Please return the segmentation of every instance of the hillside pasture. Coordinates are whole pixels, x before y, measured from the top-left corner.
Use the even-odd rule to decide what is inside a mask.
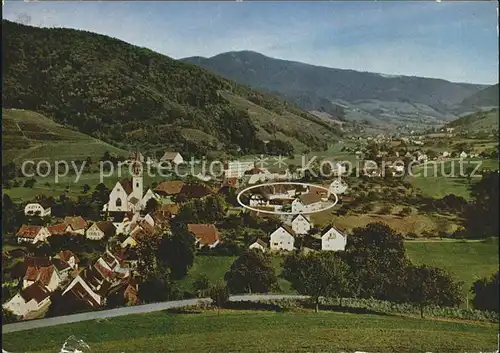
[[[58,160],[83,160],[88,157],[101,157],[106,151],[126,157],[127,152],[104,142],[59,124],[47,117],[32,111],[17,109],[2,109],[2,140],[3,164],[13,161],[17,164],[21,164],[25,160],[32,160],[36,161],[43,160],[51,161]]]

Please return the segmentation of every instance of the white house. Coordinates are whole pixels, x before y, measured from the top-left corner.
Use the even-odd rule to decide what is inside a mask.
[[[294,232],[286,226],[281,226],[273,232],[270,236],[270,246],[271,250],[279,250],[294,251]]]
[[[259,250],[263,252],[266,252],[268,247],[266,243],[260,239],[257,239],[256,241],[252,243],[249,247],[249,249],[255,249]]]
[[[322,245],[322,250],[327,251],[341,251],[345,250],[345,248],[347,241],[347,237],[341,233],[333,227],[331,227],[325,231],[321,237]]]
[[[3,305],[3,308],[9,311],[18,316],[23,317],[31,313],[40,311],[44,309],[50,305],[50,292],[43,286],[39,282],[35,282],[28,287],[22,290],[18,293],[11,299]]]
[[[307,234],[312,227],[312,226],[308,218],[308,217],[305,216],[301,214],[299,214],[292,220],[291,227],[293,231],[297,234],[303,235]]]
[[[18,239],[18,243],[28,243],[33,244],[44,241],[51,235],[49,231],[46,227],[41,226],[29,225],[22,225],[16,235],[17,239]]]
[[[347,183],[343,180],[339,178],[337,179],[335,179],[329,186],[329,191],[337,195],[342,194],[346,191],[348,187]]]
[[[55,291],[59,286],[62,281],[62,278],[55,266],[51,265],[52,266],[38,267],[29,266],[23,279],[23,288],[26,288],[32,285],[33,283],[38,282],[46,288],[50,292]]]
[[[37,203],[28,203],[25,207],[24,211],[25,215],[30,216],[38,216],[42,217],[51,215],[51,207],[45,207],[41,205],[43,204]]]
[[[240,178],[244,176],[245,172],[252,170],[254,167],[254,162],[231,161],[226,161],[223,166],[224,168],[224,177],[227,178],[231,178],[233,177]]]
[[[85,234],[87,239],[94,240],[100,240],[102,239],[106,236],[110,237],[115,235],[116,232],[116,228],[112,222],[108,221],[101,221],[97,222],[94,222],[91,227],[87,229]]]
[[[459,156],[461,159],[467,158],[468,154],[464,151],[462,151]]]
[[[160,162],[167,162],[172,163],[176,165],[180,164],[184,162],[184,160],[180,153],[176,152],[170,152],[168,151],[164,153],[164,155],[160,158]]]
[[[313,212],[319,210],[323,207],[322,204],[322,197],[320,194],[313,192],[302,194],[292,202],[292,213],[304,213]]]

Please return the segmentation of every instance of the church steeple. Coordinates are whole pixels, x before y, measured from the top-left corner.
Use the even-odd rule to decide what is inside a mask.
[[[133,163],[132,168],[132,172],[134,176],[137,176],[142,175],[142,166],[141,155],[137,146],[134,156],[132,163]]]
[[[141,155],[137,147],[132,163],[132,182],[133,190],[131,195],[135,197],[140,201],[143,197],[143,171],[142,160]]]

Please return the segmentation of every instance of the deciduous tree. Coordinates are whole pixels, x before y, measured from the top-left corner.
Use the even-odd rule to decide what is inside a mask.
[[[430,305],[449,306],[457,306],[462,303],[461,292],[461,285],[453,280],[450,275],[441,269],[424,265],[419,266],[408,266],[406,269],[406,292],[407,300],[412,303],[417,304],[420,308],[421,317],[424,318],[424,311],[425,307]]]
[[[316,313],[319,309],[319,303],[320,297],[336,297],[349,296],[354,287],[352,285],[349,267],[344,261],[339,254],[330,252],[320,252],[307,255],[302,254],[289,256],[285,260],[283,273],[284,277],[292,283],[292,286],[298,293],[310,296],[314,303]]]
[[[227,282],[228,288],[234,293],[240,293],[244,292],[251,293],[266,293],[277,287],[277,278],[269,256],[257,250],[249,250],[236,259],[231,266],[228,272],[227,271],[224,278]]]

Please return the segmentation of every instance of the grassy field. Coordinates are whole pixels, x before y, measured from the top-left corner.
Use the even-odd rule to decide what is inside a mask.
[[[211,283],[224,282],[224,275],[229,269],[231,265],[237,257],[235,256],[196,256],[195,261],[187,276],[177,283],[180,289],[186,291],[193,291],[192,284],[198,277],[203,275],[207,277]],[[285,293],[294,293],[289,282],[279,277],[278,283],[280,287],[280,292]],[[277,275],[281,274],[283,257],[276,256],[271,259]]]
[[[497,343],[497,325],[460,322],[431,320],[394,316],[367,314],[352,314],[332,312],[290,312],[286,313],[224,310],[219,313],[215,311],[204,311],[192,314],[178,314],[161,312],[146,314],[140,314],[89,322],[84,322],[6,334],[2,335],[2,347],[10,352],[31,352],[50,353],[57,352],[68,337],[72,335],[84,340],[94,352],[184,352],[189,353],[214,352],[333,352],[358,350],[372,352],[425,352],[494,351]]]
[[[441,241],[426,242],[416,241],[406,241],[405,246],[412,262],[416,264],[424,264],[446,269],[457,279],[464,282],[464,290],[468,290],[476,279],[491,275],[498,270],[498,241],[494,242],[477,242],[465,241],[461,242]]]
[[[477,163],[481,163],[478,172],[474,172],[479,176],[472,177],[470,181],[465,177],[461,177],[460,160],[452,160],[440,163],[429,163],[418,166],[413,170],[414,176],[408,176],[408,181],[412,183],[416,188],[420,190],[423,195],[436,198],[441,198],[449,194],[454,194],[465,198],[470,199],[469,185],[474,183],[480,180],[479,172],[482,168],[494,170],[498,170],[499,165],[497,160],[489,159],[480,159],[476,160],[464,160],[462,166],[463,174],[466,175],[468,168],[475,168]]]

